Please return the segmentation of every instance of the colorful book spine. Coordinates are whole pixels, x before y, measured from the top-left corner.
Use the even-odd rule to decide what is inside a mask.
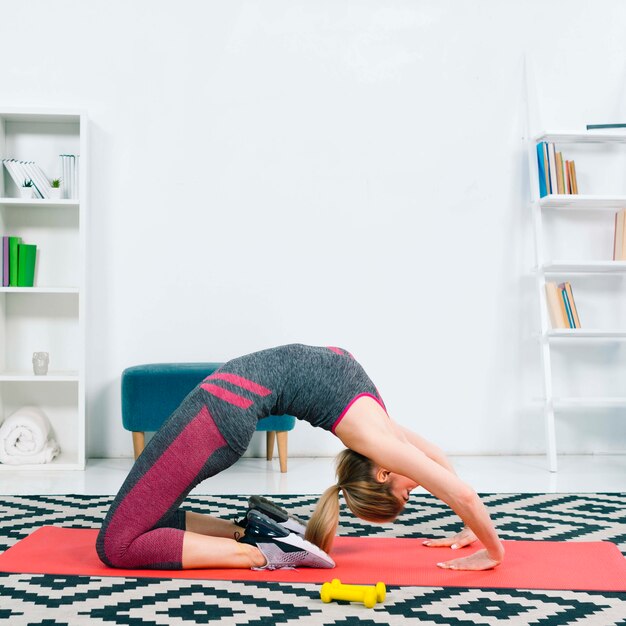
[[[622,123],[612,123],[608,124],[590,124],[586,125],[586,129],[589,130],[610,129],[619,128],[626,128],[626,124]]]
[[[550,142],[538,142],[536,148],[537,152],[539,185],[540,197],[551,194],[578,194],[578,188],[574,161],[566,160],[561,152],[557,152],[554,143]]]
[[[613,253],[613,260],[618,261],[626,260],[626,209],[623,209],[615,214],[614,242]]]
[[[544,197],[549,194],[549,190],[546,185],[546,181],[547,179],[546,174],[547,164],[545,161],[544,149],[545,147],[545,142],[539,142],[536,147],[537,151],[538,165],[538,169],[539,187],[540,197]]]
[[[546,282],[545,286],[548,310],[552,328],[555,329],[560,329],[568,327],[564,312],[565,310],[563,301],[556,283],[552,282]]]
[[[18,286],[18,261],[19,245],[23,240],[19,237],[9,237],[9,286],[14,287]]]
[[[556,195],[558,192],[557,171],[556,168],[556,156],[555,145],[551,141],[548,145],[548,162],[550,179],[551,193]]]
[[[550,177],[548,166],[548,146],[546,142],[543,142],[543,153],[545,169],[545,182],[546,190],[548,194],[552,193]]]
[[[565,182],[563,176],[563,161],[561,152],[556,152],[557,182],[558,193],[562,194],[566,193],[565,188]]]
[[[2,287],[8,287],[10,279],[9,276],[9,236],[2,236]]]
[[[22,287],[33,287],[34,283],[37,249],[36,245],[20,243],[18,247],[19,248],[18,259],[18,281],[17,286]]]
[[[574,299],[573,293],[570,282],[566,282],[559,286],[565,293],[568,301],[573,319],[574,324],[574,328],[581,328],[580,318],[579,317]]]
[[[567,319],[570,328],[575,328],[575,325],[573,317],[570,306],[568,301],[567,294],[564,289],[560,289],[560,294],[562,299],[564,303]]]
[[[576,171],[575,167],[575,163],[576,162],[572,161],[570,163],[572,180],[573,190],[574,195],[579,193],[578,189]]]

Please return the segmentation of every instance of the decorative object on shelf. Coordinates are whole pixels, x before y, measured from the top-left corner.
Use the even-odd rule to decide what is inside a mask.
[[[35,197],[35,190],[32,179],[24,179],[20,188],[20,197],[24,199],[29,199]]]
[[[56,178],[51,181],[50,198],[53,199],[60,199],[62,190],[61,185],[61,178]]]
[[[33,406],[26,406],[19,409],[5,420],[0,426],[0,463],[14,465],[50,463],[59,453],[60,449],[52,434],[50,422],[45,414],[40,408]]]
[[[34,374],[39,376],[41,375],[45,375],[48,373],[49,359],[49,352],[34,352],[32,359]]]

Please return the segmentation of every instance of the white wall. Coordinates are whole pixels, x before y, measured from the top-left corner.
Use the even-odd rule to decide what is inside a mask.
[[[0,68],[0,101],[7,106],[62,106],[86,108],[91,120],[91,190],[89,294],[89,452],[91,456],[131,455],[131,437],[121,428],[119,383],[122,369],[142,362],[227,359],[252,350],[293,341],[346,346],[360,360],[378,386],[395,418],[455,453],[531,453],[545,450],[541,414],[531,402],[541,394],[536,328],[537,306],[530,271],[533,260],[528,215],[528,175],[525,149],[524,56],[529,58],[537,99],[532,121],[546,128],[582,128],[589,122],[625,121],[626,4],[619,1],[449,1],[156,1],[0,0],[0,40],[5,53]],[[566,452],[625,450],[626,422],[616,411],[594,415],[575,415],[559,422],[559,449]],[[330,454],[340,448],[332,436],[299,423],[290,440],[291,454]],[[596,371],[608,372],[614,353],[592,358]],[[260,436],[250,451],[261,452]]]

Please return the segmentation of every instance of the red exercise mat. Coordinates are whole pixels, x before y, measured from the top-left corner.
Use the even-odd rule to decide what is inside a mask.
[[[492,570],[477,572],[442,570],[435,563],[469,554],[481,544],[458,550],[447,548],[428,548],[422,545],[422,539],[351,537],[337,537],[332,555],[337,565],[333,570],[304,568],[292,570],[258,571],[243,569],[145,570],[112,569],[101,563],[95,549],[97,530],[44,526],[20,541],[0,555],[0,572],[72,575],[269,581],[300,583],[319,583],[338,578],[344,583],[371,584],[381,581],[388,585],[454,587],[626,591],[626,561],[615,544],[604,542],[505,541],[506,556],[503,564]]]

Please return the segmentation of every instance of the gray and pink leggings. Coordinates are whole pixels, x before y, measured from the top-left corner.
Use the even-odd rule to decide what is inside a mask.
[[[96,549],[102,562],[113,568],[181,569],[183,540],[185,525],[185,511],[179,508],[186,496],[198,483],[226,469],[239,459],[240,455],[228,446],[212,418],[200,392],[194,391],[189,395],[155,435],[137,460],[110,507],[97,538]]]

